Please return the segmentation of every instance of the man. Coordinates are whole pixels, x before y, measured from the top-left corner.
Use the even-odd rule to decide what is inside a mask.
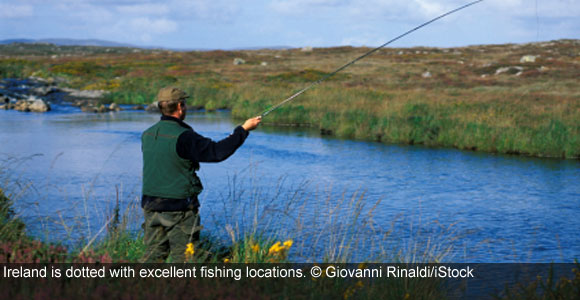
[[[199,204],[197,196],[204,189],[196,173],[200,162],[220,162],[232,155],[243,143],[251,130],[255,129],[261,121],[261,117],[247,119],[243,125],[236,127],[231,135],[219,142],[215,142],[196,133],[190,126],[183,122],[186,115],[186,100],[189,96],[183,91],[174,87],[161,88],[157,96],[158,106],[162,114],[160,121],[145,131],[142,135],[143,170],[142,206],[145,217],[145,233],[144,240],[146,251],[143,262],[164,262],[169,256],[172,262],[184,262],[186,245],[199,239],[200,221],[198,212]]]

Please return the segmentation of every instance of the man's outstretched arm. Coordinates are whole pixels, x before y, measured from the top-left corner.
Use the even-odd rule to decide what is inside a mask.
[[[177,150],[179,156],[185,159],[197,162],[219,162],[224,160],[231,156],[243,143],[247,137],[250,131],[255,129],[261,121],[261,117],[255,117],[247,120],[243,125],[236,127],[231,135],[217,142],[202,136],[194,131],[188,131],[183,133],[178,139]]]

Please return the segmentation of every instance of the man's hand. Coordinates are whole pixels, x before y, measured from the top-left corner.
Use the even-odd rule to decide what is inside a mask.
[[[252,118],[251,118],[245,121],[243,125],[241,126],[247,131],[255,130],[261,121],[262,117],[260,116]]]

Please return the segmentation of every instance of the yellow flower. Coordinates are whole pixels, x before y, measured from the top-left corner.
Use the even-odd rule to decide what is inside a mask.
[[[252,252],[257,252],[255,253],[259,252],[260,248],[258,244],[255,244],[251,246],[251,249],[254,251]]]
[[[290,240],[285,241],[283,244],[286,248],[290,248],[292,246],[293,242],[294,241],[290,239]]]
[[[224,259],[224,263],[229,263],[230,261],[230,259],[226,258]]]
[[[186,247],[185,254],[188,259],[192,257],[190,256],[194,256],[193,255],[195,251],[194,252],[194,247],[193,243],[188,243]]]
[[[365,269],[367,268],[367,264],[365,263],[361,263],[358,265],[358,269]]]
[[[281,244],[279,241],[277,242],[271,246],[268,252],[268,254],[271,254],[279,252],[280,250],[284,248],[279,245]]]

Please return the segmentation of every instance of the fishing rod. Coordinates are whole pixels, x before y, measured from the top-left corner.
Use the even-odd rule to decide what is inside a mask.
[[[404,33],[371,50],[349,62],[340,67],[331,73],[327,74],[304,88],[300,90],[286,99],[270,108],[263,111],[260,115],[262,118],[283,105],[297,97],[308,90],[316,86],[327,79],[333,76],[339,72],[345,69],[356,62],[366,57],[382,48],[403,37],[415,31],[432,23],[449,15],[473,5],[480,2],[485,0],[477,0],[447,12]]]

